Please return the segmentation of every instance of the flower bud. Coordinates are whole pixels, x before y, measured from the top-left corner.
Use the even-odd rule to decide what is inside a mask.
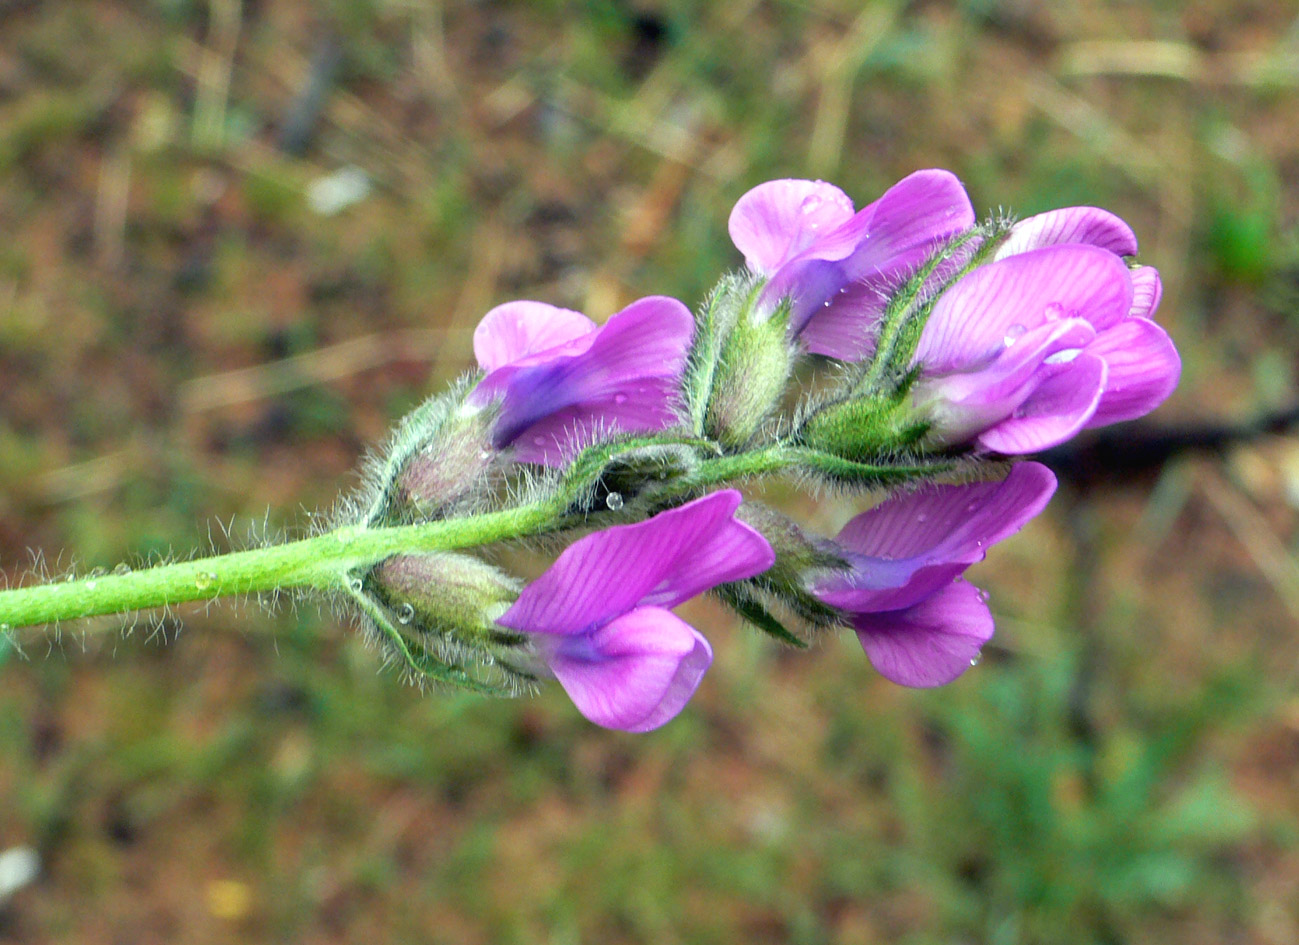
[[[411,508],[420,517],[431,517],[471,491],[485,476],[495,456],[490,437],[492,414],[490,410],[462,407],[450,415],[425,442],[410,454],[397,472],[393,484],[394,499],[402,506]]]
[[[489,564],[471,556],[451,553],[428,553],[392,556],[376,567],[372,576],[377,595],[405,623],[418,623],[420,629],[452,637],[458,642],[473,645],[489,639],[495,641],[495,619],[505,612],[518,596],[520,583]]]
[[[740,282],[730,287],[737,297],[732,299],[721,298],[716,301],[717,310],[725,317],[727,307],[738,307],[720,345],[704,420],[704,432],[726,447],[739,448],[750,442],[778,405],[787,386],[796,350],[787,335],[788,305],[783,303],[772,313],[763,313],[752,304],[752,290],[748,283]]]

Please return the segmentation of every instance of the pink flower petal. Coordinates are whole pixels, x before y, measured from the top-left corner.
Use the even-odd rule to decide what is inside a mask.
[[[568,343],[502,366],[486,376],[471,395],[471,401],[481,404],[500,399],[502,411],[493,435],[499,447],[514,446],[516,461],[561,465],[598,432],[649,432],[664,429],[677,421],[677,390],[693,333],[693,318],[681,302],[667,297],[648,297],[632,303],[597,330]]]
[[[1038,385],[1013,416],[985,430],[977,439],[978,445],[985,449],[1009,455],[1026,454],[1046,449],[1067,440],[1083,428],[1095,412],[1105,389],[1107,375],[1106,362],[1099,357],[1085,351]]]
[[[1130,317],[1151,318],[1157,308],[1162,296],[1162,284],[1157,269],[1149,266],[1140,266],[1129,271],[1134,289],[1133,303],[1129,313]]]
[[[850,252],[855,244],[850,237],[842,236],[826,244],[825,237],[835,232],[854,217],[853,202],[838,188],[822,181],[786,179],[763,183],[744,194],[737,202],[731,213],[728,226],[733,243],[744,255],[750,270],[769,275],[816,244],[820,244],[823,258],[841,258]]]
[[[1087,353],[1102,358],[1106,363],[1108,371],[1105,390],[1095,412],[1086,425],[1096,427],[1137,418],[1151,412],[1172,394],[1180,378],[1181,364],[1178,352],[1166,332],[1158,324],[1143,318],[1132,318],[1103,333],[1086,349]]]
[[[1110,252],[1090,246],[1068,245],[1045,248],[1017,255],[978,268],[946,291],[936,304],[922,334],[914,360],[929,374],[946,374],[970,369],[995,356],[1005,347],[1007,337],[1027,332],[1049,321],[1065,318],[1084,318],[1099,331],[1124,319],[1132,306],[1133,284],[1122,261]]]
[[[1132,256],[1138,252],[1136,236],[1124,221],[1110,212],[1094,207],[1069,207],[1055,210],[1024,219],[1015,224],[1007,240],[997,251],[995,260],[1048,246],[1064,244],[1083,244],[1092,245],[1121,256]]]
[[[975,225],[975,215],[967,194],[957,177],[946,170],[931,169],[914,172],[889,188],[878,201],[862,213],[870,212],[869,223],[863,238],[845,264],[845,275],[852,280],[913,269],[932,253],[938,244]]]
[[[968,669],[994,631],[993,620],[980,592],[963,579],[950,584],[912,607],[898,611],[854,615],[853,625],[867,654],[877,671],[893,682],[910,687],[934,687],[951,682]]]
[[[1015,465],[1004,481],[932,486],[891,498],[875,508],[855,517],[840,533],[835,541],[853,555],[854,573],[829,577],[813,590],[826,603],[847,611],[866,612],[896,610],[914,604],[957,577],[970,565],[982,559],[992,545],[1015,533],[1044,508],[1056,489],[1056,477],[1043,465],[1026,461]]]
[[[712,650],[704,637],[669,611],[653,607],[642,607],[619,616],[588,636],[563,639],[547,658],[552,671],[582,714],[602,727],[643,733],[659,727],[677,715],[693,695],[712,660]]]
[[[484,316],[475,330],[473,339],[475,356],[481,368],[488,372],[592,335],[597,326],[589,318],[577,312],[534,301],[514,301],[495,307]]]
[[[609,528],[581,538],[564,550],[550,568],[525,588],[513,606],[497,622],[503,626],[531,633],[569,635],[582,634],[644,603],[671,607],[716,584],[752,576],[770,567],[775,555],[761,534],[732,518],[743,497],[737,490],[723,490],[660,513],[647,521]]]
[[[875,278],[856,282],[845,286],[821,310],[813,311],[798,336],[808,351],[840,360],[854,362],[864,360],[873,352],[880,319],[893,287],[887,279]]]

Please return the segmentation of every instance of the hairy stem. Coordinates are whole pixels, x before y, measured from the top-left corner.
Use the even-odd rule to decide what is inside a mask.
[[[579,524],[568,514],[570,496],[559,494],[535,503],[470,517],[417,524],[379,527],[347,526],[322,535],[262,548],[235,552],[136,570],[0,591],[0,631],[105,614],[126,613],[181,603],[299,588],[349,592],[352,576],[395,554],[455,550],[537,535]],[[793,456],[780,446],[704,461],[667,494],[682,494],[739,479],[778,471],[792,464]]]

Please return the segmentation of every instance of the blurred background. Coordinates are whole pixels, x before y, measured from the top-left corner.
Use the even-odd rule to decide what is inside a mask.
[[[980,666],[943,691],[910,692],[878,678],[851,637],[787,654],[703,601],[687,615],[711,637],[718,656],[698,696],[676,722],[647,737],[604,732],[583,720],[556,686],[536,699],[498,702],[408,689],[329,612],[198,606],[122,636],[116,622],[0,640],[0,940],[16,942],[861,943],[1295,943],[1299,929],[1299,441],[1246,427],[1295,404],[1299,311],[1299,4],[1277,0],[876,0],[436,3],[419,0],[0,0],[0,570],[8,581],[241,544],[302,526],[354,480],[357,459],[405,411],[469,364],[471,327],[492,304],[523,296],[583,310],[600,320],[638,296],[663,292],[695,305],[721,272],[740,264],[724,228],[733,201],[768,177],[827,177],[864,203],[912,169],[939,166],[961,175],[979,212],[1098,203],[1131,221],[1166,287],[1160,314],[1186,360],[1181,390],[1150,420],[1053,455],[1063,488],[1046,513],[970,575],[991,590],[999,635]],[[827,531],[853,508],[789,494],[788,507]]]

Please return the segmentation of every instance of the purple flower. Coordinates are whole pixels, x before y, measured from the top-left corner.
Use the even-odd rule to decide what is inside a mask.
[[[783,297],[791,297],[790,335],[799,336],[810,351],[845,360],[859,360],[870,351],[874,327],[890,293],[944,241],[975,224],[974,213],[964,189],[953,174],[940,170],[921,170],[903,179],[862,210],[855,211],[851,200],[838,188],[822,181],[778,180],[758,185],[740,198],[729,217],[729,233],[752,271],[768,278],[760,304],[772,310]]]
[[[846,613],[873,665],[882,675],[899,684],[917,687],[939,686],[955,679],[968,668],[995,629],[982,593],[959,576],[972,564],[983,559],[989,546],[1016,532],[1045,506],[1056,488],[1056,477],[1043,465],[1027,462],[1016,465],[1002,483],[935,486],[894,498],[850,521],[836,539],[852,568],[851,573],[833,575],[816,582],[811,590],[824,602]]]
[[[599,432],[653,432],[677,422],[676,403],[679,383],[693,332],[693,319],[684,305],[673,298],[654,296],[636,301],[599,326],[581,314],[538,302],[520,301],[503,304],[489,311],[474,332],[474,351],[480,366],[488,373],[469,396],[470,405],[480,407],[499,400],[501,412],[492,433],[496,448],[512,447],[517,460],[558,466]]]
[[[921,336],[913,363],[923,368],[914,399],[931,414],[933,440],[946,445],[973,441],[982,448],[1008,454],[1028,453],[1056,445],[1083,429],[1135,418],[1151,411],[1170,395],[1180,375],[1180,359],[1167,333],[1150,319],[1162,293],[1158,273],[1152,267],[1129,268],[1121,257],[1136,253],[1137,245],[1131,230],[1118,218],[1098,208],[1079,207],[1059,210],[1026,219],[1015,226],[993,262],[962,278],[939,298]]]
[[[533,634],[541,656],[579,709],[591,721],[608,728],[642,732],[659,727],[677,715],[695,691],[713,656],[705,638],[668,609],[718,584],[747,578],[765,571],[775,562],[771,547],[757,531],[733,518],[742,498],[738,491],[725,489],[635,524],[616,526],[587,536],[570,545],[544,574],[525,588],[516,602],[497,622],[503,626]]]

